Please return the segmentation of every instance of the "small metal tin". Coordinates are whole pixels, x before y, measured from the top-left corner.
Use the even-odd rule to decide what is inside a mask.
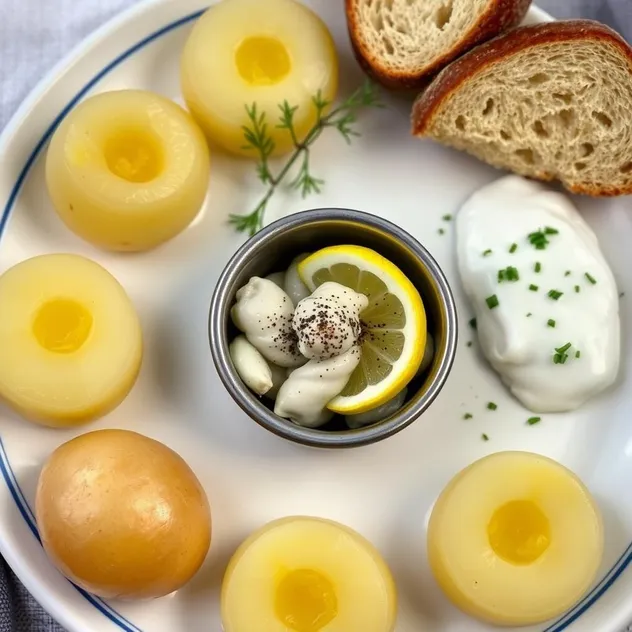
[[[427,410],[446,382],[454,360],[457,344],[457,316],[453,296],[446,278],[435,260],[421,244],[402,229],[388,221],[364,212],[335,208],[303,211],[281,219],[269,225],[246,242],[232,257],[219,277],[210,305],[209,324],[210,343],[213,360],[220,378],[230,395],[245,413],[260,425],[279,436],[304,445],[327,448],[359,447],[385,439],[407,427]],[[435,343],[435,353],[430,366],[423,375],[410,383],[407,401],[397,413],[374,425],[355,430],[342,429],[338,430],[309,429],[277,416],[272,410],[273,402],[259,397],[247,388],[236,372],[229,353],[229,343],[238,332],[231,321],[230,312],[237,291],[254,276],[264,277],[272,272],[286,269],[294,257],[303,252],[313,252],[328,245],[352,244],[372,248],[397,265],[419,290],[425,305],[429,332]]]

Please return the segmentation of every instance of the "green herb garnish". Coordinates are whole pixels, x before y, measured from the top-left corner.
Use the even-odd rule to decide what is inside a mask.
[[[567,270],[565,273],[565,277],[567,277],[571,275],[571,271]]]
[[[482,254],[482,256],[486,257],[492,254],[493,251],[490,249],[486,249]]]
[[[559,299],[563,294],[564,293],[557,290],[550,290],[547,295],[552,299],[555,300],[559,300]]]
[[[452,216],[451,214],[447,214],[442,217],[442,219],[447,222],[448,222],[452,220]]]
[[[510,246],[509,251],[509,253],[513,254],[514,253],[515,253],[518,247],[519,246],[515,243],[514,243]]]
[[[441,228],[439,229],[438,230],[438,234],[443,235],[445,232],[446,231],[442,228]]]
[[[567,352],[572,346],[570,342],[569,342],[559,348],[555,348],[555,353],[553,357],[553,362],[556,364],[564,364],[568,358]]]
[[[476,318],[472,318],[471,320],[470,318],[469,324],[471,328],[476,330],[477,328],[477,322]]]
[[[271,172],[270,159],[276,146],[269,132],[265,112],[259,111],[256,102],[245,106],[248,123],[242,127],[245,141],[244,149],[252,151],[257,158],[256,170],[259,180],[267,186],[267,190],[253,211],[248,214],[231,214],[228,221],[240,232],[245,232],[251,236],[261,229],[265,212],[269,201],[279,185],[286,177],[295,164],[299,163],[298,173],[290,183],[291,187],[300,191],[303,198],[311,194],[320,193],[325,181],[314,176],[310,169],[310,148],[326,128],[335,128],[349,144],[359,134],[354,128],[359,111],[366,107],[381,107],[377,87],[368,80],[341,103],[326,114],[331,102],[323,98],[322,94],[319,90],[312,98],[312,103],[315,113],[315,122],[304,138],[298,139],[294,118],[299,106],[291,106],[286,100],[279,104],[280,114],[276,128],[287,130],[294,145],[294,150],[284,165],[276,175]]]
[[[509,266],[505,269],[498,270],[498,281],[499,283],[505,280],[510,282],[514,282],[519,280],[519,275],[518,271],[515,267]]]
[[[536,273],[540,273],[541,271],[541,264],[540,262],[536,262],[534,266],[534,270]]]
[[[581,355],[580,351],[578,350],[577,350],[575,355],[576,359],[579,359]]]
[[[529,285],[529,290],[535,292],[536,292],[539,290],[539,286],[532,284]]]
[[[473,344],[472,341],[468,341],[466,344],[466,345],[468,348],[473,346],[471,345]]]
[[[552,319],[549,319],[547,322],[548,327],[555,328],[556,324],[556,321]]]
[[[581,289],[579,285],[575,285],[575,289],[574,287],[576,293],[579,293]]]
[[[469,413],[465,413],[463,417],[464,420],[468,420],[473,418],[473,415]]]
[[[527,312],[526,317],[531,317],[532,315],[532,313],[528,313]]]
[[[590,273],[585,273],[585,276],[588,281],[593,285],[597,283],[596,279],[589,274]]]
[[[489,309],[493,309],[496,307],[498,307],[499,303],[498,299],[496,295],[492,295],[486,299],[486,303]]]
[[[483,433],[481,436],[482,440],[485,441],[489,441],[489,438],[487,434]]]
[[[489,402],[487,405],[487,409],[494,411],[497,409],[497,404],[496,404],[493,402]]]
[[[530,425],[534,425],[540,422],[542,418],[538,417],[532,417],[527,420],[527,424]]]
[[[529,234],[528,239],[531,245],[538,250],[544,250],[549,243],[549,241],[543,231],[539,230]]]
[[[544,231],[546,235],[554,235],[559,234],[559,231],[556,229],[549,227],[545,227],[545,229]]]

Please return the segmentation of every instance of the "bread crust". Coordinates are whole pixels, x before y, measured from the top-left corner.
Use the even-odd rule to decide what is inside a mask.
[[[383,65],[380,59],[369,50],[361,35],[361,29],[357,7],[364,0],[345,0],[345,7],[349,36],[354,54],[359,64],[368,75],[389,89],[398,90],[413,90],[422,88],[448,64],[473,47],[520,24],[528,12],[532,0],[490,0],[486,11],[467,33],[465,33],[455,46],[416,73],[390,70]]]
[[[632,47],[615,31],[602,23],[591,20],[579,19],[544,23],[521,27],[478,46],[452,63],[439,74],[415,100],[412,110],[412,134],[419,137],[426,136],[435,115],[447,99],[460,88],[463,83],[496,63],[532,47],[562,42],[587,40],[614,46],[628,59],[632,81]],[[564,184],[571,192],[598,197],[607,197],[632,194],[632,183],[627,187],[616,187],[607,185],[597,186],[565,182]],[[543,180],[552,180],[556,177],[549,173],[542,173],[537,176]]]

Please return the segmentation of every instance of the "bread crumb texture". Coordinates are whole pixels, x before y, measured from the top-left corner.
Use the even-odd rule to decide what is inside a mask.
[[[489,164],[524,175],[546,180],[559,179],[571,191],[596,195],[613,195],[632,192],[632,64],[622,48],[607,41],[582,40],[553,43],[531,47],[494,62],[461,83],[437,108],[428,121],[426,134],[445,144],[470,153]]]
[[[378,72],[379,77],[396,82],[398,78],[404,82],[412,85],[430,74],[435,74],[444,65],[473,45],[519,23],[529,7],[529,0],[347,0],[347,12],[351,37],[356,50],[370,68]]]

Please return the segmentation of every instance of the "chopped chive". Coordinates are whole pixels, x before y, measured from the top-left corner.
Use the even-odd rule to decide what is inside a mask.
[[[499,303],[498,299],[496,295],[492,295],[486,299],[486,303],[489,309],[493,309],[499,305]]]
[[[571,343],[569,342],[561,347],[555,348],[555,352],[553,359],[554,364],[563,364],[567,361],[568,357],[567,351],[572,347]]]
[[[490,249],[486,249],[482,254],[482,256],[486,257],[492,254],[492,250]]]
[[[556,229],[549,227],[545,227],[545,229],[544,231],[546,235],[552,235],[559,234],[559,231]]]
[[[540,273],[541,271],[541,264],[540,262],[536,262],[534,266],[534,270],[536,273]]]
[[[447,214],[442,217],[442,219],[447,222],[448,222],[452,220],[452,215],[448,214]]]
[[[468,420],[473,418],[473,415],[470,413],[465,413],[463,417],[464,420]]]
[[[489,441],[489,438],[487,434],[483,433],[481,436],[482,440],[485,441]]]
[[[472,347],[472,341],[468,341],[466,345],[468,347]]]
[[[502,269],[498,271],[498,282],[507,281],[514,282],[519,280],[519,274],[518,269],[512,266],[508,266],[506,269]]]
[[[532,315],[532,313],[530,312],[526,314],[526,317],[531,317]]]
[[[529,290],[535,292],[537,292],[539,289],[540,288],[536,285],[532,284],[529,285]]]
[[[575,292],[578,293],[579,293],[581,289],[579,285],[575,285]]]
[[[514,243],[510,246],[509,251],[509,253],[513,254],[514,253],[515,253],[518,247],[519,246],[515,243]]]
[[[575,356],[578,360],[580,358],[581,354],[579,350],[577,350]]]
[[[527,424],[530,425],[534,425],[540,422],[542,418],[538,417],[532,417],[527,420]]]
[[[547,321],[547,325],[552,328],[555,328],[556,324],[556,321],[552,319],[550,319]]]
[[[564,293],[557,290],[549,290],[548,295],[551,299],[555,300],[559,300],[559,299],[563,294]]]
[[[565,273],[565,277],[567,277],[571,275],[571,271],[569,270],[568,269]]]
[[[549,242],[546,237],[545,233],[540,230],[529,234],[528,237],[529,242],[538,250],[544,250]]]
[[[443,235],[445,232],[446,231],[442,228],[441,227],[438,231],[439,236],[440,235]]]
[[[471,320],[470,318],[469,324],[471,328],[476,330],[477,328],[477,322],[476,318],[472,318]]]
[[[585,273],[585,276],[588,281],[593,285],[597,283],[596,279],[591,275],[589,273]]]
[[[493,402],[489,402],[487,405],[487,409],[494,411],[497,409],[497,404],[496,404]]]

